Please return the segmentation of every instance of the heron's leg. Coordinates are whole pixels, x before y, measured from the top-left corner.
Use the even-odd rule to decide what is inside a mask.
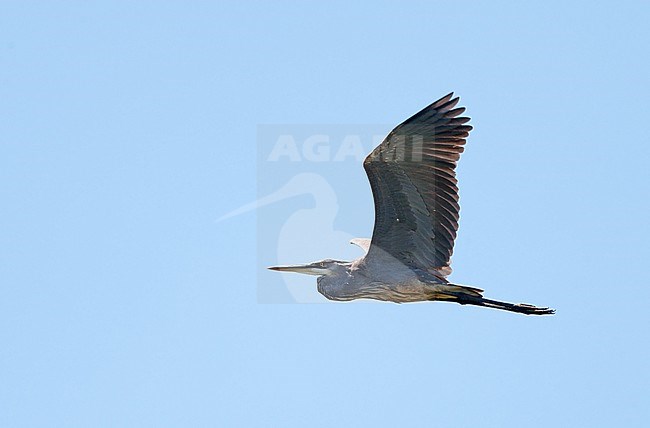
[[[529,315],[547,315],[554,314],[556,310],[546,307],[538,307],[533,305],[521,303],[517,304],[488,299],[481,297],[469,296],[465,294],[457,294],[455,300],[446,300],[465,305],[469,304],[470,305],[481,306],[486,307]]]

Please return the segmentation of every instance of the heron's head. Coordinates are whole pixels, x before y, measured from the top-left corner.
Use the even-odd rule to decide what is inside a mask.
[[[341,261],[329,259],[324,259],[324,260],[302,265],[293,265],[268,267],[267,269],[284,272],[292,272],[312,275],[319,276],[328,275],[345,271],[349,263]]]

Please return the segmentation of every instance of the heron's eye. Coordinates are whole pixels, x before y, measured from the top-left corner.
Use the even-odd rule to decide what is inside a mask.
[[[321,267],[325,267],[325,263],[322,263],[321,261],[320,266]]]

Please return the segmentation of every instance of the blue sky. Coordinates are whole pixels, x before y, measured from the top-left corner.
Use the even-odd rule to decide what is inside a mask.
[[[265,2],[4,2],[0,6],[0,420],[2,427],[65,426],[540,426],[642,427],[647,423],[650,380],[648,337],[647,225],[650,142],[646,134],[650,67],[647,53],[649,8],[645,2],[380,2],[376,4]],[[288,169],[259,155],[269,148],[257,130],[264,124],[296,129],[364,129],[362,123],[384,131],[451,90],[460,95],[475,128],[458,169],[462,212],[451,280],[484,288],[490,297],[556,307],[557,316],[536,318],[447,304],[297,304],[281,274],[264,270],[266,265],[359,254],[338,236],[368,236],[372,229],[372,201],[362,167],[354,162],[300,162]],[[332,187],[338,206],[329,229],[321,231],[303,223],[284,247],[278,239],[287,218],[316,206],[310,195],[298,194],[221,221],[217,218],[275,191],[300,172],[316,174]],[[292,285],[314,294],[314,277],[294,277]],[[291,247],[301,258],[289,260]]]

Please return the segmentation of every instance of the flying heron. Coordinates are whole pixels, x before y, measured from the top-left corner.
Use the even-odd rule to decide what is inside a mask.
[[[471,118],[460,116],[466,108],[456,106],[460,100],[451,93],[431,104],[399,125],[368,155],[363,164],[371,185],[375,207],[375,223],[371,239],[357,238],[350,241],[365,251],[365,256],[350,262],[328,259],[302,265],[278,266],[268,268],[273,270],[317,275],[317,290],[329,300],[344,301],[366,298],[399,303],[425,301],[443,301],[480,306],[532,315],[554,314],[554,309],[526,304],[515,304],[483,298],[483,289],[451,283],[446,279],[451,272],[450,261],[457,232],[459,216],[458,192],[455,168],[472,127],[467,124]]]

